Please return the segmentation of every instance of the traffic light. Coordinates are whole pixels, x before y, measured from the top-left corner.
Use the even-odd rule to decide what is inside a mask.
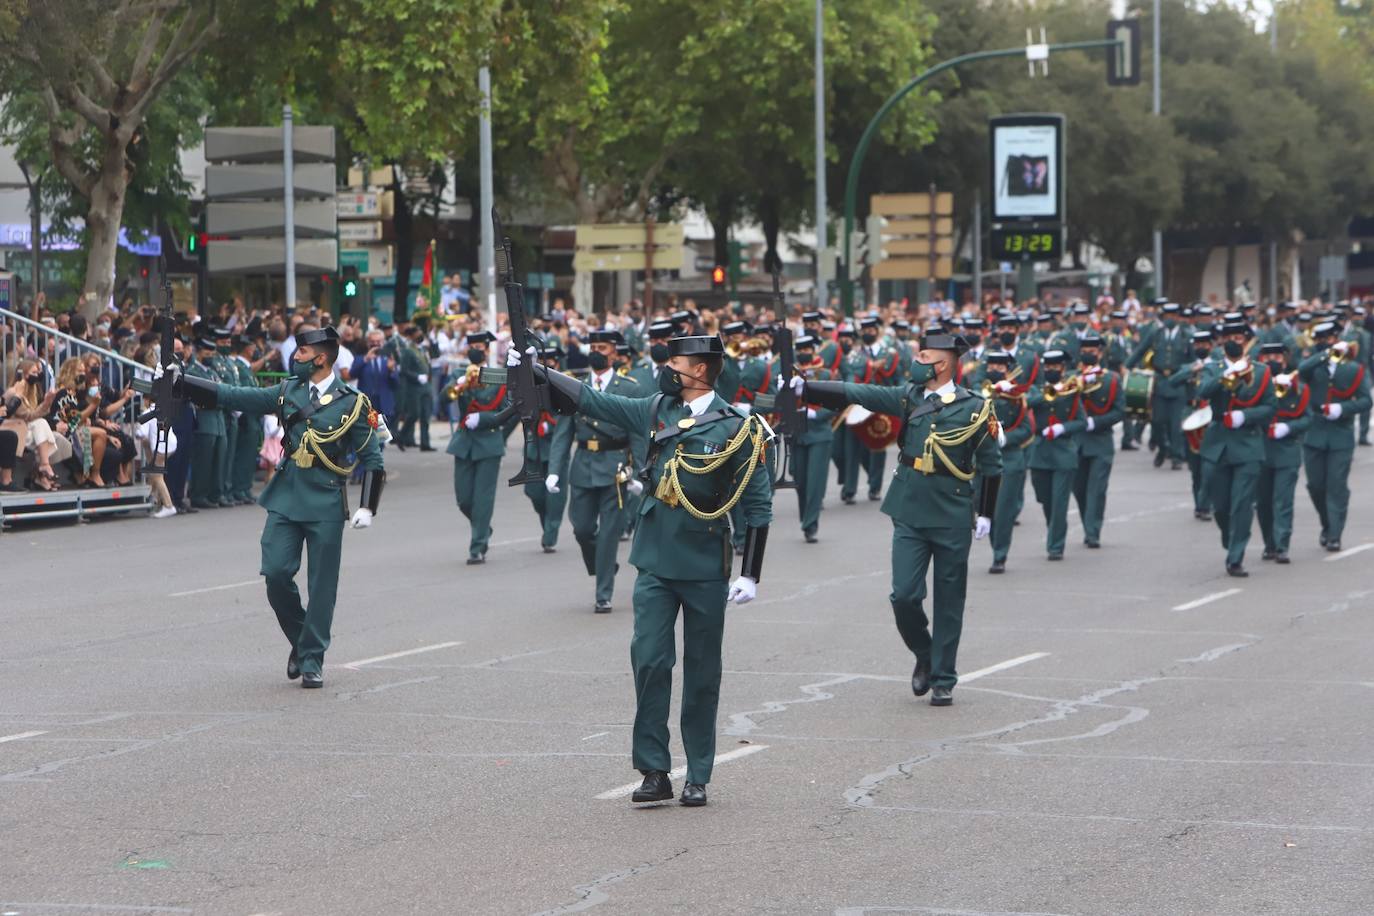
[[[192,231],[188,234],[186,244],[187,255],[193,258],[199,256],[200,240],[200,233]]]
[[[726,282],[726,267],[717,264],[713,269],[711,274],[712,292],[719,292],[723,290]]]
[[[1108,21],[1106,37],[1123,43],[1107,50],[1107,85],[1112,86],[1125,86],[1138,85],[1140,81],[1141,51],[1141,33],[1140,20],[1136,18]]]
[[[728,242],[727,247],[729,259],[728,270],[728,277],[732,291],[748,273],[744,269],[745,259],[743,242],[733,240]]]
[[[358,277],[359,273],[357,265],[344,265],[341,270],[341,292],[344,302],[345,311],[351,311],[351,302],[357,296],[359,289]]]

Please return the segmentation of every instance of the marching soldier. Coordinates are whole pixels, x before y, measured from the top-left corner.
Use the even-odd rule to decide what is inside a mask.
[[[631,371],[630,376],[638,385],[640,397],[650,397],[657,389],[657,377],[669,358],[669,342],[675,333],[675,325],[669,321],[655,321],[649,325],[647,332],[649,344],[647,358],[635,369]]]
[[[1187,369],[1178,371],[1162,383],[1173,387],[1184,401],[1186,416],[1206,406],[1206,399],[1199,394],[1202,368],[1212,362],[1213,334],[1210,329],[1198,329],[1191,332],[1192,350],[1195,360]],[[1205,473],[1206,467],[1201,454],[1201,446],[1205,429],[1185,432],[1186,460],[1189,471],[1194,505],[1194,518],[1200,521],[1212,521],[1210,483]]]
[[[803,332],[813,337],[818,341],[817,356],[824,364],[833,377],[838,377],[840,361],[842,356],[838,343],[825,331],[825,321],[823,313],[819,311],[809,311],[803,313]]]
[[[482,384],[479,375],[480,367],[486,362],[488,348],[496,339],[488,330],[467,335],[469,369],[447,389],[447,396],[457,407],[458,425],[445,451],[454,457],[454,487],[456,503],[471,525],[468,565],[479,565],[485,562],[492,532],[491,523],[501,460],[505,452],[507,438],[515,423],[506,408],[508,399],[506,385]]]
[[[1154,466],[1161,467],[1166,459],[1172,461],[1172,470],[1182,469],[1185,456],[1181,428],[1183,403],[1175,386],[1164,384],[1171,376],[1191,361],[1191,344],[1189,332],[1179,326],[1178,318],[1180,309],[1177,303],[1168,302],[1162,306],[1160,326],[1142,334],[1126,364],[1128,368],[1138,368],[1148,359],[1157,376],[1151,401],[1151,442],[1156,450]]]
[[[1339,339],[1350,344],[1348,357],[1366,368],[1370,365],[1371,343],[1371,333],[1363,327],[1364,309],[1357,306],[1352,313],[1349,303],[1341,303],[1338,313],[1346,326]],[[1361,446],[1370,446],[1369,432],[1371,415],[1370,407],[1357,412],[1358,422],[1358,435],[1357,444]]]
[[[237,506],[241,504],[234,491],[234,461],[238,448],[239,421],[243,418],[240,411],[222,410],[225,430],[224,451],[217,490],[219,494],[219,506],[224,508]],[[241,385],[241,380],[234,356],[234,335],[227,328],[215,327],[212,331],[216,346],[216,351],[209,364],[219,382],[232,386]]]
[[[715,751],[725,605],[731,600],[740,605],[756,597],[771,516],[771,488],[758,460],[768,433],[759,418],[743,417],[713,390],[724,362],[724,348],[718,336],[673,338],[666,370],[659,375],[660,398],[629,398],[601,391],[557,372],[544,370],[557,409],[651,439],[640,476],[647,485],[630,561],[638,570],[634,591],[634,632],[630,649],[637,703],[633,732],[633,765],[646,777],[631,798],[636,804],[672,799],[668,720],[675,657],[674,626],[680,609],[684,620],[682,738],[687,757],[686,785],[680,799],[683,806],[705,806]],[[727,514],[735,502],[745,502],[748,531],[740,576],[728,585],[731,553]],[[518,365],[523,355],[512,349],[507,365]]]
[[[550,493],[543,478],[526,482],[524,491],[540,520],[541,530],[541,546],[544,553],[555,553],[567,495],[560,489]],[[552,447],[559,418],[555,413],[543,412],[535,427],[535,436],[525,443],[526,455],[532,468],[540,468],[545,478],[549,472]],[[551,342],[538,351],[538,359],[547,368],[560,369],[565,350],[551,337]]]
[[[380,418],[364,395],[338,380],[332,368],[338,352],[339,336],[333,327],[298,332],[290,368],[291,378],[272,388],[228,386],[199,375],[179,377],[176,388],[205,415],[229,409],[257,416],[275,412],[284,431],[282,459],[258,501],[268,512],[262,536],[261,574],[265,577],[267,597],[292,648],[287,663],[287,679],[301,678],[304,688],[323,687],[322,662],[329,644],[339,571],[344,522],[349,519],[346,483],[353,467],[344,463],[351,452],[365,468],[358,508],[351,517],[352,528],[367,528],[376,514],[385,476],[377,435]],[[304,546],[308,557],[308,604],[303,606],[295,580]]]
[[[416,445],[415,430],[418,422],[420,452],[433,451],[430,442],[429,422],[434,413],[433,396],[429,383],[430,362],[422,348],[425,341],[424,331],[419,326],[411,326],[401,344],[399,364],[399,381],[397,399],[397,408],[402,417],[396,443],[399,449]]]
[[[545,485],[549,493],[560,492],[563,481],[571,487],[568,512],[588,575],[595,577],[594,613],[611,613],[617,563],[618,544],[626,522],[626,499],[641,492],[643,486],[632,473],[645,449],[639,428],[630,429],[595,417],[581,414],[558,425],[552,445],[549,470]],[[597,392],[631,398],[641,397],[638,385],[631,379],[615,372],[610,364],[621,335],[615,331],[594,331],[589,335],[591,372],[584,384]]]
[[[1125,414],[1119,387],[1119,376],[1102,366],[1101,357],[1104,341],[1094,332],[1089,330],[1080,337],[1079,361],[1085,429],[1076,437],[1079,456],[1079,462],[1073,486],[1074,497],[1084,529],[1084,545],[1092,549],[1099,548],[1109,482],[1115,451],[1113,427],[1123,419]]]
[[[1210,361],[1202,368],[1198,394],[1211,402],[1213,420],[1204,433],[1201,448],[1205,476],[1210,483],[1212,507],[1226,553],[1226,571],[1233,577],[1249,576],[1243,565],[1245,550],[1251,535],[1255,498],[1265,451],[1265,432],[1275,413],[1275,399],[1268,366],[1257,367],[1244,356],[1249,327],[1243,320],[1223,323],[1223,359]]]
[[[1348,341],[1337,342],[1335,324],[1327,322],[1312,328],[1315,352],[1300,363],[1299,373],[1311,390],[1310,405],[1312,424],[1304,437],[1303,450],[1308,490],[1321,521],[1320,545],[1333,552],[1340,552],[1349,501],[1348,481],[1355,445],[1354,417],[1371,406],[1370,384],[1364,366],[1354,355]]]
[[[880,320],[870,315],[860,320],[860,347],[855,348],[845,359],[842,374],[845,379],[856,384],[895,387],[903,386],[904,380],[898,376],[899,360],[897,353],[884,345],[880,336]],[[863,467],[866,472],[869,501],[880,501],[885,471],[886,449],[870,449],[857,435],[856,428],[847,426],[844,431],[845,436],[852,437],[851,455],[853,460],[848,461],[841,495],[850,505],[854,502],[857,491],[859,467]]]
[[[226,410],[221,406],[196,410],[196,425],[190,484],[190,502],[193,509],[214,509],[226,504],[223,492],[224,471],[227,449]],[[186,370],[186,376],[215,384],[223,383],[218,369],[217,342],[206,327],[202,326],[202,335],[196,339],[195,358]]]
[[[1133,340],[1127,320],[1127,313],[1122,310],[1114,310],[1110,316],[1109,329],[1105,337],[1106,344],[1105,363],[1108,370],[1124,377],[1126,372],[1126,364],[1132,349]],[[1135,451],[1139,440],[1139,422],[1130,414],[1123,414],[1121,447],[1121,451]]]
[[[1027,469],[1027,449],[1035,437],[1034,418],[1026,403],[1026,386],[1009,379],[1017,359],[1006,350],[993,350],[987,355],[984,370],[987,387],[1003,437],[1001,449],[1002,476],[991,526],[992,563],[988,571],[991,575],[1004,573],[1015,524],[1023,505],[1023,498]]]
[[[236,426],[233,451],[228,454],[228,467],[226,497],[239,505],[253,504],[251,492],[257,468],[258,455],[262,446],[262,425],[260,419],[244,412],[238,412],[238,416],[226,418]],[[250,337],[234,337],[234,354],[227,362],[235,376],[235,381],[226,383],[242,387],[258,387],[253,364],[257,357],[255,342]]]
[[[1042,508],[1047,526],[1047,559],[1053,561],[1062,560],[1066,542],[1068,506],[1079,464],[1076,435],[1087,428],[1079,395],[1080,379],[1066,375],[1068,356],[1063,350],[1050,349],[1041,354],[1043,384],[1027,391],[1027,403],[1032,412],[1038,436],[1031,448],[1028,463],[1034,493]]]
[[[822,509],[834,432],[831,422],[835,411],[817,404],[807,404],[804,433],[795,441],[791,443],[801,526],[806,543],[817,543],[819,518]],[[799,336],[794,343],[796,370],[809,380],[820,381],[831,381],[833,376],[817,352],[818,340],[809,334]],[[790,380],[778,379],[778,385],[785,384]]]
[[[1284,564],[1290,563],[1288,553],[1293,525],[1294,497],[1302,460],[1302,443],[1304,434],[1312,421],[1309,411],[1310,390],[1287,365],[1288,350],[1281,338],[1261,345],[1260,358],[1268,368],[1273,379],[1277,413],[1265,432],[1265,453],[1257,489],[1257,513],[1264,544],[1262,559]]]
[[[925,336],[909,384],[901,386],[794,380],[791,384],[806,401],[837,409],[855,402],[875,412],[903,417],[899,466],[881,510],[893,519],[891,602],[899,634],[916,659],[911,684],[916,697],[932,691],[931,706],[952,705],[952,690],[957,682],[956,661],[966,596],[968,555],[972,539],[985,537],[992,526],[1002,467],[998,428],[991,403],[952,382],[966,345],[962,338],[944,333]],[[926,574],[934,560],[933,629],[923,609]]]

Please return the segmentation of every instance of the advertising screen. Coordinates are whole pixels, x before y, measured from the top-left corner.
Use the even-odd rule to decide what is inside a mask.
[[[1063,117],[1056,115],[1016,115],[991,119],[992,221],[1059,221],[1062,217],[1063,179]]]

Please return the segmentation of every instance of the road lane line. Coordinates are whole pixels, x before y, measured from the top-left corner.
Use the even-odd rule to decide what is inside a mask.
[[[345,664],[343,668],[356,669],[365,665],[376,663],[462,645],[462,641],[450,641],[387,654],[363,659]]]
[[[1187,611],[1240,593],[1244,590],[1237,587],[1210,594],[1194,600],[1173,607],[1171,611]]]
[[[751,755],[767,749],[768,745],[752,744],[718,755],[714,759],[715,765]],[[596,800],[613,800],[631,795],[635,789],[639,788],[642,782],[634,782],[608,791],[595,796]],[[680,779],[686,775],[686,765],[673,769],[669,774],[670,779]]]
[[[0,743],[4,743],[14,741],[35,737],[48,734],[48,731],[29,731],[1,737],[0,738]]]
[[[1335,562],[1370,549],[1374,549],[1374,542],[1370,542],[1340,551],[1324,558],[1323,562]]]
[[[609,735],[609,732],[604,731],[602,732],[596,733],[585,737],[580,740],[584,741],[591,740],[597,738]]]
[[[240,588],[257,584],[263,581],[260,577],[257,579],[223,585],[170,593],[168,597],[173,598],[182,597],[225,590]]]
[[[975,671],[965,675],[960,675],[958,679],[960,684],[973,680],[1048,656],[1049,652],[1035,652],[1004,661]]]

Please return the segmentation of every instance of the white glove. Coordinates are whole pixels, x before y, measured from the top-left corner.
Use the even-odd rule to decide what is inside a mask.
[[[428,374],[417,374],[417,382],[421,384],[425,384],[428,382],[429,378]]]
[[[551,474],[546,477],[545,482],[546,491],[551,494],[555,494],[560,492],[558,485],[560,479],[559,475]]]
[[[1002,379],[993,386],[997,391],[1004,393],[1010,393],[1016,388],[1015,383],[1007,379]]]
[[[1288,388],[1292,386],[1293,373],[1285,373],[1274,376],[1273,380],[1276,385]]]
[[[807,418],[813,420],[817,418],[817,409],[809,407],[805,409]]]
[[[1008,441],[1004,430],[999,427],[997,440],[999,448],[1005,449]]]
[[[517,349],[513,347],[508,350],[506,360],[506,364],[508,368],[516,368],[522,363],[522,353]],[[530,348],[532,353],[534,348]]]
[[[1341,417],[1343,409],[1341,403],[1331,403],[1324,405],[1324,412],[1326,419],[1335,421]]]
[[[358,508],[352,516],[351,524],[352,528],[357,529],[370,527],[373,519],[373,514],[371,510],[366,508]]]
[[[1235,429],[1239,429],[1244,425],[1245,419],[1245,415],[1243,411],[1237,410],[1232,410],[1228,416],[1228,428]]]
[[[974,539],[981,539],[989,534],[991,526],[991,519],[984,516],[977,516],[974,529]]]
[[[164,369],[161,363],[159,362],[154,365],[152,378],[155,381],[163,377],[164,373]]]
[[[1042,430],[1042,436],[1047,440],[1051,441],[1064,435],[1066,430],[1062,423],[1055,423]]]
[[[1278,440],[1286,438],[1289,434],[1291,430],[1288,424],[1284,422],[1276,422],[1272,428],[1272,438]]]
[[[744,604],[756,598],[757,583],[754,579],[744,576],[740,576],[730,585],[727,601],[737,604]]]
[[[1085,422],[1087,431],[1090,432],[1094,431],[1095,427],[1095,419],[1091,416],[1086,418]]]
[[[633,496],[639,496],[644,491],[644,485],[642,481],[636,478],[631,478],[626,484],[626,488]]]
[[[471,413],[464,417],[463,424],[467,430],[476,430],[480,421],[479,413]]]
[[[1339,341],[1332,346],[1331,349],[1332,353],[1338,356],[1344,356],[1349,350],[1349,341]]]
[[[798,396],[802,395],[805,385],[805,378],[801,376],[795,376],[787,382],[789,386]]]

